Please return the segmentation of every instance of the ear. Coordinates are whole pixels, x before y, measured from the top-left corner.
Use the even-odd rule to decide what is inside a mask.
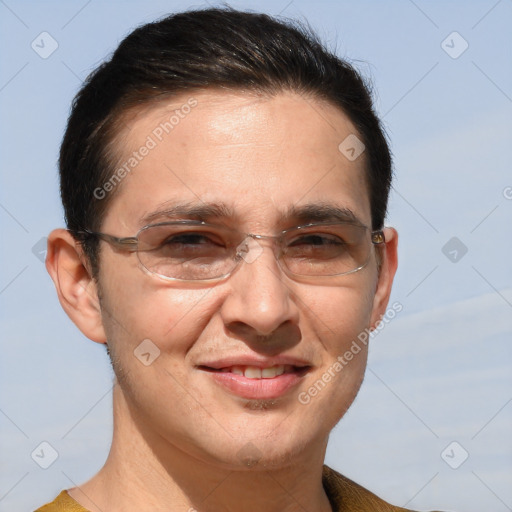
[[[56,229],[49,234],[48,241],[46,267],[55,285],[59,300],[62,307],[70,318],[86,337],[98,343],[106,343],[106,338],[103,326],[96,282],[91,276],[86,264],[85,256],[80,245],[66,229]]]
[[[390,297],[392,286],[398,263],[397,248],[398,250],[398,232],[393,228],[384,228],[385,244],[378,246],[380,251],[380,266],[377,284],[373,302],[373,306],[371,318],[370,328],[375,328],[377,324],[385,313]]]

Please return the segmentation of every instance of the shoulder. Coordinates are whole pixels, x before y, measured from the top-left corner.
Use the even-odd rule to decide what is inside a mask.
[[[80,505],[64,490],[55,498],[55,500],[37,509],[35,512],[87,512],[89,511]]]
[[[374,494],[355,482],[326,466],[323,467],[323,482],[324,488],[333,508],[333,512],[413,512],[413,511],[392,505],[386,502]]]
[[[323,472],[323,485],[333,508],[333,512],[414,512],[410,510],[391,505],[380,498],[360,485],[330,468],[324,465]],[[66,491],[62,491],[55,500],[37,509],[35,512],[90,512],[77,503]]]

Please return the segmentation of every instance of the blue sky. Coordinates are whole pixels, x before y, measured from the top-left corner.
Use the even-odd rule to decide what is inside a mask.
[[[404,308],[372,342],[367,376],[356,402],[331,436],[326,462],[395,504],[421,510],[512,511],[512,441],[510,435],[512,416],[512,271],[510,266],[512,205],[511,141],[512,127],[512,31],[512,1],[472,1],[277,1],[249,2],[233,1],[230,5],[307,20],[325,42],[341,56],[351,59],[374,84],[376,104],[390,137],[394,155],[396,175],[388,222],[400,231],[400,265],[391,302],[398,301]],[[169,12],[208,4],[168,1],[98,1],[38,2],[0,1],[1,50],[0,55],[1,158],[0,217],[3,238],[0,283],[2,355],[0,362],[0,432],[2,461],[0,468],[0,511],[30,510],[53,497],[58,491],[90,478],[107,456],[111,430],[111,370],[103,348],[85,339],[61,311],[51,282],[38,255],[39,242],[52,228],[64,225],[58,194],[56,159],[71,100],[83,80],[133,27]],[[30,456],[43,440],[55,448],[59,458],[47,469],[40,468]],[[30,45],[43,32],[48,32],[59,48],[44,59]],[[467,451],[468,457],[456,470],[449,466],[461,461]],[[48,52],[53,40],[45,39]]]

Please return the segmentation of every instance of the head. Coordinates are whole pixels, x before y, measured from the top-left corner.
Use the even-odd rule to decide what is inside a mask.
[[[349,362],[340,360],[362,332],[376,324],[385,311],[396,266],[396,232],[385,230],[386,243],[368,246],[368,257],[358,271],[341,275],[304,279],[286,271],[273,242],[284,231],[307,224],[332,222],[344,215],[351,222],[365,227],[367,235],[383,228],[391,179],[391,157],[384,133],[373,108],[369,89],[354,68],[327,51],[305,28],[261,15],[226,9],[210,9],[177,14],[137,29],[122,41],[112,58],[91,74],[75,99],[62,145],[60,160],[61,192],[68,230],[57,230],[50,236],[47,264],[66,312],[89,339],[108,345],[119,386],[118,396],[140,429],[194,456],[230,467],[241,465],[246,446],[256,447],[262,467],[287,463],[312,449],[324,447],[329,432],[351,404],[363,379],[368,346],[361,344]],[[148,224],[176,220],[202,221],[236,232],[264,235],[255,258],[243,259],[230,275],[215,281],[171,281],[148,272],[135,252],[124,251],[93,233],[102,232],[119,238],[132,237]],[[275,391],[243,393],[244,382],[227,382],[222,375],[268,366],[285,367],[289,378],[276,379]],[[151,355],[142,363],[141,352]]]

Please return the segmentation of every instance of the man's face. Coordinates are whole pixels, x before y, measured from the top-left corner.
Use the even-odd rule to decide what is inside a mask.
[[[382,306],[373,307],[378,275],[374,249],[368,265],[358,272],[333,279],[303,282],[290,279],[280,268],[269,245],[262,243],[263,251],[251,264],[244,261],[230,277],[214,284],[171,283],[142,271],[135,253],[121,252],[102,242],[99,277],[103,322],[123,398],[139,428],[194,456],[227,467],[239,467],[246,454],[260,459],[260,464],[285,464],[289,459],[326,445],[328,434],[352,402],[362,382],[367,356],[366,346],[325,385],[306,405],[299,400],[350,347],[354,339],[383,313]],[[292,211],[330,206],[351,211],[359,221],[370,227],[370,207],[364,171],[364,155],[352,162],[337,149],[341,141],[357,131],[347,117],[331,105],[285,92],[272,98],[215,91],[193,94],[198,104],[158,141],[153,132],[190,98],[186,96],[140,112],[129,120],[130,128],[119,134],[116,144],[120,165],[152,137],[157,144],[121,182],[100,230],[119,237],[134,236],[148,221],[187,220],[187,215],[164,214],[178,205],[223,207],[229,214],[221,218],[208,217],[207,222],[219,222],[245,233],[275,235],[288,228],[308,223],[308,219],[288,215]],[[233,367],[277,367],[287,364],[285,374],[269,379],[251,379]],[[151,340],[161,354],[146,367],[133,353],[143,340]]]

